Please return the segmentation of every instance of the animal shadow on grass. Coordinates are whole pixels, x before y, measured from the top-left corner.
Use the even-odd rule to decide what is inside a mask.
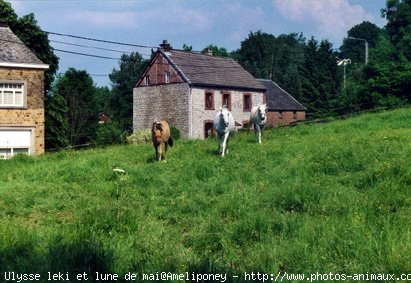
[[[167,159],[163,159],[163,160],[159,162],[155,156],[149,156],[146,160],[146,162],[147,164],[152,163],[163,163],[168,162],[168,157]]]
[[[95,239],[79,238],[70,243],[65,244],[55,241],[49,249],[50,265],[51,263],[50,270],[56,273],[60,271],[66,271],[72,274],[88,273],[91,278],[95,279],[94,277],[97,271],[101,274],[106,273],[110,273],[113,266],[114,257],[111,251],[104,248],[103,244]]]
[[[155,156],[151,156],[151,155],[147,158],[146,163],[153,163],[158,162]]]
[[[207,155],[221,155],[220,150],[217,148],[210,148],[206,149],[206,151]]]
[[[113,253],[105,248],[98,240],[87,237],[81,237],[72,240],[67,243],[63,243],[60,237],[51,240],[48,247],[41,253],[35,248],[39,243],[32,241],[22,241],[22,243],[7,247],[6,249],[0,249],[0,272],[4,274],[4,272],[14,271],[24,273],[30,273],[32,272],[40,274],[41,278],[48,278],[48,272],[55,274],[59,273],[63,274],[64,278],[69,274],[69,278],[72,279],[73,274],[87,273],[92,282],[94,282],[96,273],[110,273],[113,267],[114,259]]]

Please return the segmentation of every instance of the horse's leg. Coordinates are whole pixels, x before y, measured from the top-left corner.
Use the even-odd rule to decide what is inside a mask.
[[[258,131],[257,126],[258,128],[257,124],[253,124],[254,126],[254,141],[257,142],[257,133]]]
[[[224,156],[226,148],[227,141],[229,134],[229,132],[226,132],[224,136],[223,147],[222,156]]]
[[[225,145],[226,149],[225,152],[226,150],[226,155],[229,151],[228,147],[229,148],[228,144],[229,142],[229,137],[228,139],[229,135],[229,132],[228,135],[226,142],[226,147]]]
[[[262,129],[259,125],[258,130],[259,138],[259,142],[261,145],[261,139]]]
[[[155,152],[155,157],[157,161],[158,159],[158,145],[154,144]]]
[[[168,147],[168,143],[166,140],[165,144],[164,153],[165,157],[164,155],[164,160],[167,160],[167,155]]]
[[[161,161],[162,157],[162,152],[163,142],[160,142],[159,147],[159,152],[158,156],[159,154],[159,159],[157,160]]]
[[[222,153],[222,136],[219,134],[217,134],[218,144],[219,148],[219,152]]]

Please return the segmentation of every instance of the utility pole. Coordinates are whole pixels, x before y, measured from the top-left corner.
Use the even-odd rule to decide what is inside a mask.
[[[365,45],[365,64],[369,63],[368,62],[368,43],[365,39],[353,37],[350,37],[349,35],[348,39],[350,39],[364,41]]]
[[[351,64],[351,60],[349,59],[344,59],[340,60],[337,64],[338,66],[343,65],[344,71],[344,79],[343,86],[345,90],[346,87],[346,66],[347,64]]]

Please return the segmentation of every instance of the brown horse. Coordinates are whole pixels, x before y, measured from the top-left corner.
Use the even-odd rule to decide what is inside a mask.
[[[168,145],[173,146],[173,142],[172,138],[170,134],[170,129],[169,124],[165,121],[157,121],[159,122],[154,122],[152,126],[152,138],[153,144],[155,148],[156,153],[156,157],[158,161],[161,161],[163,157],[163,144],[164,146],[164,159],[166,159],[167,155],[167,153]]]

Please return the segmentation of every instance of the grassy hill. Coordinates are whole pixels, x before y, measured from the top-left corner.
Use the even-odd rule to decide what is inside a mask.
[[[34,158],[22,157],[0,162],[0,282],[4,272],[12,271],[28,273],[67,272],[73,281],[77,273],[85,272],[92,275],[95,271],[122,274],[129,272],[141,274],[159,272],[219,272],[242,276],[241,272],[288,273],[411,273],[411,108],[374,114],[369,114],[327,124],[306,125],[263,132],[263,145],[255,144],[251,133],[239,133],[230,142],[230,152],[223,158],[217,154],[217,140],[198,141],[180,140],[170,149],[168,163],[155,162],[153,145],[124,146],[54,153]],[[126,173],[114,172],[114,168],[124,169]]]

